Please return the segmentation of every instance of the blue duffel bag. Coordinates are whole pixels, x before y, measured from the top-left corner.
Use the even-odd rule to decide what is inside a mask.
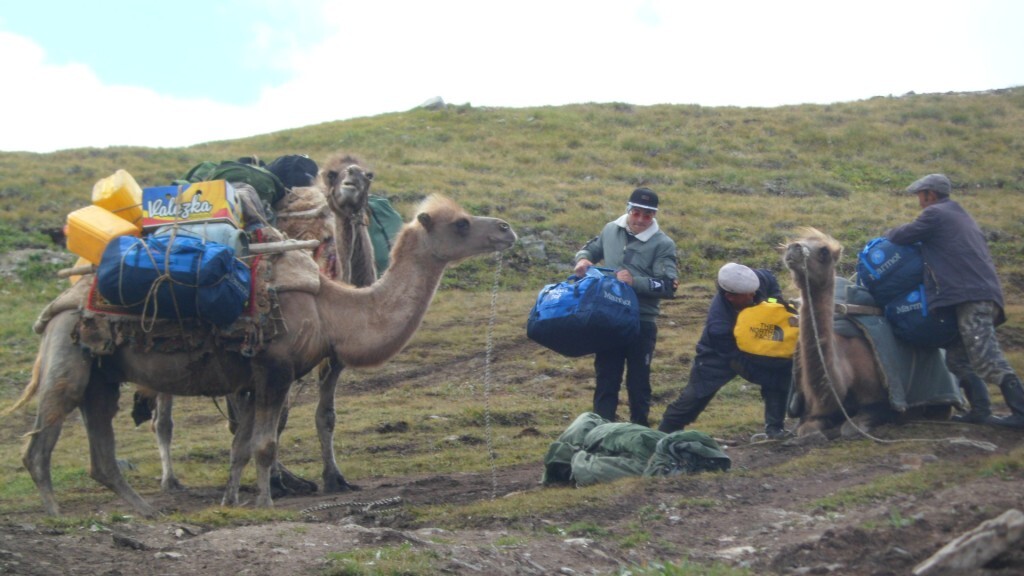
[[[220,326],[228,325],[242,314],[250,293],[250,272],[247,266],[235,257],[234,249],[226,245],[190,236],[150,236],[141,239],[130,236],[118,237],[107,245],[97,271],[97,291],[109,303],[126,308],[128,312],[159,318],[198,318]]]
[[[912,291],[923,281],[923,262],[918,244],[904,245],[895,244],[882,236],[868,242],[858,255],[856,268],[858,284],[866,287],[878,305],[883,307],[892,301]]]
[[[884,307],[884,314],[895,336],[914,345],[927,348],[945,347],[953,343],[959,336],[956,314],[953,307],[944,307],[928,311],[923,284],[915,289],[894,299]]]
[[[564,282],[547,285],[540,292],[527,320],[527,336],[532,340],[562,355],[576,357],[626,345],[639,336],[639,305],[636,293],[630,286],[616,279],[613,271],[591,266],[582,278],[571,276]]]

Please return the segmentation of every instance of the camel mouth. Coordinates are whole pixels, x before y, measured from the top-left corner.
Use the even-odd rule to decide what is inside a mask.
[[[805,261],[808,255],[806,247],[797,243],[788,245],[784,257],[784,262],[790,270],[803,267]]]

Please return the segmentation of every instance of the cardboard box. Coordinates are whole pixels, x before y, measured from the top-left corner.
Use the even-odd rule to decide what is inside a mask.
[[[223,180],[216,180],[196,183],[187,186],[166,186],[145,188],[142,192],[143,215],[142,220],[143,231],[148,232],[155,227],[179,222],[218,221],[228,222],[239,228],[243,228],[244,224],[241,206],[234,189],[229,183]]]
[[[67,217],[67,247],[70,251],[94,264],[99,264],[107,244],[116,237],[125,235],[140,236],[139,228],[126,220],[103,208],[95,205],[90,205],[69,213]]]

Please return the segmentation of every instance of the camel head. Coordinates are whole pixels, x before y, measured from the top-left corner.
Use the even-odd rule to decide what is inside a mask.
[[[353,164],[346,167],[339,173],[330,172],[324,177],[327,184],[325,193],[332,210],[337,213],[349,216],[356,214],[366,209],[368,202],[370,185],[374,176],[373,172],[366,171],[358,165]]]
[[[356,157],[349,154],[339,153],[331,157],[324,165],[319,174],[319,178],[332,209],[336,212],[347,216],[351,216],[366,208],[371,184],[374,177],[374,173],[363,168],[364,163]]]
[[[830,236],[814,228],[807,227],[797,230],[798,237],[782,247],[783,251],[783,261],[790,271],[797,286],[803,287],[809,284],[813,286],[821,286],[834,282],[835,268],[842,254],[843,247],[840,243]]]
[[[421,227],[426,233],[423,237],[426,250],[441,262],[455,262],[476,255],[494,251],[502,251],[511,247],[517,241],[517,236],[508,223],[497,218],[472,216],[453,201],[440,195],[431,195],[422,202],[417,213],[415,220],[406,225]],[[400,249],[397,245],[395,251]]]

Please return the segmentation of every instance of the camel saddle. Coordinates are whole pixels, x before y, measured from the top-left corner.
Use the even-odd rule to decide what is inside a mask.
[[[867,340],[874,353],[876,362],[885,378],[892,408],[900,412],[918,406],[963,406],[964,402],[955,378],[946,367],[942,350],[938,348],[925,348],[912,345],[894,335],[888,320],[880,314],[873,298],[866,288],[841,277],[837,277],[835,291],[836,312],[834,333],[850,337],[862,336]]]
[[[111,354],[122,345],[129,345],[141,350],[171,352],[193,351],[218,347],[236,351],[250,357],[256,354],[278,335],[286,331],[278,309],[278,293],[298,291],[316,294],[320,286],[320,271],[309,254],[303,251],[290,251],[281,253],[246,257],[252,270],[252,289],[248,310],[232,324],[222,328],[193,318],[171,319],[156,319],[128,313],[104,301],[95,289],[95,278],[92,274],[84,276],[45,307],[33,325],[36,334],[42,334],[51,319],[63,311],[74,310],[80,314],[75,330],[75,339],[92,354],[98,356]]]

